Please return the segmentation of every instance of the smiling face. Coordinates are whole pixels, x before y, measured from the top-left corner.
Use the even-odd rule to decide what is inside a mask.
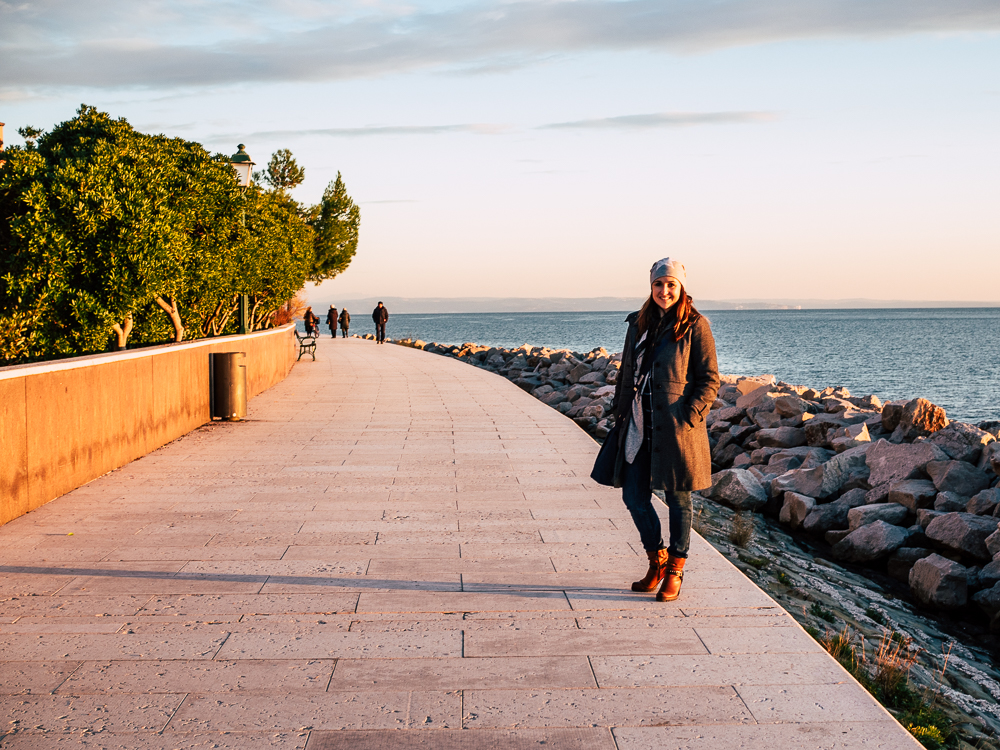
[[[654,280],[651,286],[651,295],[655,303],[664,311],[668,310],[679,300],[683,288],[679,280],[671,276],[664,276]]]

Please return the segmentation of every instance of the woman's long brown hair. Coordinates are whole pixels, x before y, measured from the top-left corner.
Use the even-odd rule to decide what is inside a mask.
[[[681,285],[678,300],[672,308],[666,311],[666,314],[674,313],[676,317],[673,329],[675,341],[679,341],[691,326],[701,315],[694,306],[692,298]],[[657,306],[651,293],[641,308],[636,323],[638,331],[640,336],[655,327],[658,322]]]

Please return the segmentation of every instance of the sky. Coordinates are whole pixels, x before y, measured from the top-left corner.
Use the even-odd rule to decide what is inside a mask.
[[[345,273],[308,291],[312,299],[495,297],[642,297],[648,293],[648,267],[664,255],[683,261],[694,299],[846,299],[1000,302],[1000,4],[993,0],[585,0],[386,2],[379,0],[169,0],[0,0],[0,116],[8,145],[22,142],[15,130],[25,124],[45,129],[72,117],[81,102],[126,119],[139,130],[194,140],[230,155],[240,142],[260,166],[279,148],[290,148],[307,177],[294,196],[314,204],[339,171],[362,214],[358,254]]]

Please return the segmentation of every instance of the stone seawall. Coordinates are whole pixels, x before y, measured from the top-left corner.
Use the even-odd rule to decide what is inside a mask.
[[[230,336],[11,367],[0,368],[0,513],[0,526],[199,427],[210,420],[210,353],[241,351],[246,353],[248,398],[254,396],[287,377],[297,354],[292,325],[241,336]]]
[[[759,584],[790,603],[811,602],[812,613],[833,610],[860,633],[885,631],[888,623],[917,631],[914,648],[940,650],[952,642],[940,629],[950,623],[971,623],[972,641],[988,650],[977,667],[989,666],[1000,622],[1000,422],[969,424],[949,420],[944,410],[921,398],[884,404],[875,396],[854,396],[842,387],[815,388],[779,382],[771,376],[726,376],[707,419],[713,459],[713,485],[695,500],[704,508],[722,508],[732,523],[733,515],[758,516],[756,523],[776,523],[801,540],[813,539],[818,557],[835,560],[867,577],[889,578],[905,588],[914,606],[890,618],[884,596],[872,590],[854,597],[836,576],[825,576],[826,584],[815,584],[818,565],[809,562],[813,591],[786,585],[793,578],[781,570],[770,588],[753,565],[741,565]],[[458,346],[404,340],[393,342],[452,357],[500,374],[570,418],[598,440],[614,425],[611,409],[621,356],[599,349],[585,353],[528,346],[510,350],[468,343]],[[986,725],[988,737],[1000,729],[1000,685],[993,675],[970,667],[978,676],[949,688],[956,712]],[[766,545],[757,547],[776,569],[796,556]],[[934,661],[929,656],[924,674],[928,685],[933,681]],[[965,649],[962,664],[976,664],[978,659]],[[802,603],[803,625],[811,626]],[[733,547],[734,562],[745,556]]]

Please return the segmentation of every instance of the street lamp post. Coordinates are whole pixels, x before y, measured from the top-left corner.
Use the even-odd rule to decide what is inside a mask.
[[[230,164],[237,173],[238,183],[244,192],[251,183],[252,169],[255,164],[245,150],[245,144],[238,144],[238,152],[230,157]],[[247,294],[241,294],[239,302],[239,334],[248,334],[249,320],[249,303]],[[245,225],[245,209],[240,221]]]

